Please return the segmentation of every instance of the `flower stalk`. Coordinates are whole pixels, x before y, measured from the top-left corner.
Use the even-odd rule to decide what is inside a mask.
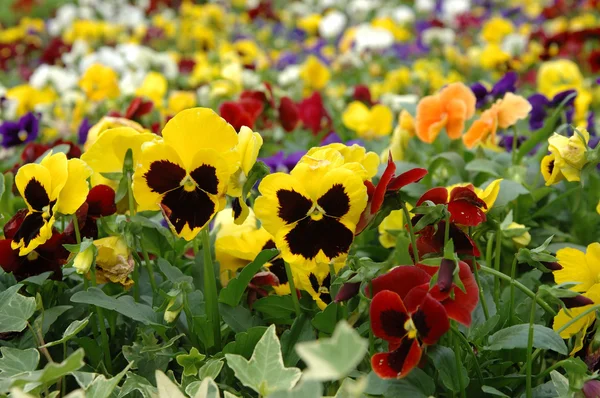
[[[210,240],[208,224],[201,232],[204,258],[204,291],[206,306],[206,312],[213,329],[214,346],[217,351],[221,351],[221,342],[220,323],[221,319],[218,306],[217,281],[215,275],[210,246]]]

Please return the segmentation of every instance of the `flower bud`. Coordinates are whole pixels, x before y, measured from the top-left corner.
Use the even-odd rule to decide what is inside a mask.
[[[574,308],[581,307],[594,304],[594,301],[589,298],[582,295],[578,295],[574,297],[565,297],[561,298],[561,301],[565,304],[566,308]]]
[[[547,268],[552,271],[558,271],[563,269],[563,267],[557,262],[542,262],[543,265]]]
[[[453,276],[456,265],[454,261],[446,259],[442,259],[439,269],[438,274],[437,285],[441,293],[442,292],[447,292],[451,289],[453,281]]]
[[[358,294],[360,287],[359,281],[354,283],[347,283],[343,284],[335,297],[334,302],[343,302],[349,300]]]
[[[174,322],[177,318],[183,307],[181,301],[178,296],[170,299],[166,309],[163,317],[166,323],[170,323]]]
[[[73,265],[76,270],[77,274],[85,274],[89,271],[91,266],[94,259],[94,255],[93,246],[89,245],[85,250],[81,251],[75,256],[74,260]]]
[[[582,390],[583,393],[586,398],[595,398],[600,397],[600,381],[596,380],[589,380],[584,383]]]

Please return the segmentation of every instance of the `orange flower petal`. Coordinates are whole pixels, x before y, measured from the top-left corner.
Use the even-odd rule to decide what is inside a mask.
[[[433,142],[445,124],[447,116],[444,114],[444,110],[442,104],[438,95],[437,95],[423,97],[417,106],[416,121],[416,135],[423,141],[429,143]]]
[[[466,111],[467,111],[465,103],[459,99],[451,100],[447,105],[446,108],[448,116],[448,121],[446,126],[446,130],[449,137],[454,140],[460,138],[463,131],[466,118]]]
[[[452,102],[456,100],[463,102],[465,106],[466,112],[465,119],[470,119],[475,113],[476,98],[470,88],[464,84],[460,82],[457,82],[450,84],[443,89],[439,93],[442,104],[448,106]]]
[[[485,139],[490,134],[494,135],[497,128],[497,111],[495,107],[493,107],[483,112],[479,119],[474,122],[463,137],[463,142],[467,148],[472,149],[477,144]]]
[[[503,99],[498,104],[498,126],[501,128],[506,128],[515,124],[519,120],[526,118],[530,112],[532,108],[531,104],[524,98],[512,93],[506,93]]]

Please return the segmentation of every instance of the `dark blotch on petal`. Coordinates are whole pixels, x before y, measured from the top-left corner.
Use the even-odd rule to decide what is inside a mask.
[[[43,218],[42,213],[38,212],[33,212],[25,217],[19,229],[14,236],[14,240],[18,242],[22,240],[26,246],[39,235],[41,229],[46,222]]]
[[[175,229],[177,233],[181,233],[183,228],[187,223],[190,229],[199,228],[203,227],[211,218],[216,210],[213,202],[205,192],[199,189],[190,192],[181,187],[167,193],[164,197],[161,203],[164,212]]]
[[[381,313],[380,317],[381,325],[384,331],[387,335],[396,337],[401,338],[406,335],[406,331],[404,327],[405,322],[408,320],[408,315],[394,310],[386,310]]]
[[[350,206],[350,199],[345,190],[344,186],[341,184],[334,184],[326,193],[317,200],[318,203],[328,216],[335,217],[341,217],[348,213]]]
[[[291,253],[299,255],[307,259],[314,259],[321,249],[330,260],[348,252],[354,238],[354,234],[345,226],[335,219],[326,216],[317,221],[307,218],[302,220],[287,234],[285,239],[289,246]]]
[[[397,373],[400,374],[404,366],[407,357],[412,345],[412,339],[404,339],[399,347],[394,351],[389,354],[388,359],[388,366],[392,369]]]
[[[178,165],[166,160],[152,162],[149,169],[144,176],[148,185],[152,191],[161,194],[163,194],[179,187],[181,182],[186,175],[186,171]]]
[[[282,189],[277,191],[277,198],[279,203],[278,216],[288,224],[295,222],[305,217],[312,206],[312,201],[294,190],[288,190]]]
[[[217,195],[218,191],[218,184],[219,182],[216,173],[216,167],[204,164],[192,171],[190,174],[197,184],[199,188],[213,195]]]
[[[232,202],[232,208],[234,219],[238,219],[241,215],[242,211],[242,207],[240,203],[240,198],[236,197],[235,197]]]
[[[34,178],[32,178],[27,184],[25,188],[24,193],[25,198],[32,208],[37,211],[43,211],[44,207],[49,205],[49,198],[47,193],[45,189],[41,183]]]
[[[426,318],[426,314],[420,309],[419,309],[414,313],[413,313],[411,317],[416,329],[417,329],[419,335],[422,336],[428,336],[430,331],[430,327],[427,324]]]

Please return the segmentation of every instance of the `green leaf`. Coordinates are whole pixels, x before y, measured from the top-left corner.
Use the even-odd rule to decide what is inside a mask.
[[[125,369],[115,376],[107,380],[104,375],[100,375],[96,377],[86,390],[86,398],[107,398],[112,395],[113,392],[123,377],[128,371],[132,364],[129,364]]]
[[[500,184],[500,190],[497,198],[494,204],[493,208],[499,208],[508,205],[511,201],[515,200],[518,196],[530,194],[529,190],[520,183],[511,180],[503,179]],[[482,186],[483,190],[487,186]]]
[[[85,291],[81,291],[74,294],[71,298],[71,302],[95,305],[107,309],[116,311],[125,316],[140,322],[146,325],[161,325],[160,315],[155,312],[151,307],[134,301],[133,297],[129,296],[123,296],[116,298],[106,295],[100,288],[92,287]]]
[[[303,378],[307,380],[327,381],[340,380],[347,376],[361,361],[367,351],[368,344],[367,340],[362,338],[346,321],[341,321],[337,326],[331,338],[327,339],[321,339],[314,341],[300,343],[296,345],[296,349],[302,360],[307,364],[307,369],[304,371]]]
[[[80,371],[73,371],[75,372],[71,372],[71,374],[75,379],[78,385],[85,390],[86,389],[87,389],[98,375],[97,373],[84,372]]]
[[[246,307],[240,306],[232,307],[226,304],[219,303],[219,308],[220,314],[224,321],[234,332],[238,333],[243,332],[253,327],[265,325],[262,319],[257,316],[252,314]]]
[[[569,382],[567,378],[554,369],[550,374],[552,382],[558,393],[558,397],[565,397],[570,396]]]
[[[84,366],[84,350],[80,348],[60,363],[49,363],[42,369],[31,372],[18,378],[12,378],[15,382],[12,386],[20,387],[27,386],[27,391],[30,391],[38,386],[43,385],[50,386],[63,377],[79,369]]]
[[[137,390],[144,398],[154,398],[158,394],[158,390],[146,379],[131,372],[126,374],[126,379],[121,388],[119,393],[118,398],[121,398],[127,396]]]
[[[431,363],[434,363],[444,386],[454,392],[460,392],[460,386],[458,377],[462,377],[463,381],[462,386],[464,387],[468,386],[470,380],[466,370],[462,364],[460,365],[460,374],[456,364],[455,354],[453,350],[447,347],[439,345],[435,345],[428,353],[429,358],[430,356]]]
[[[221,359],[210,359],[199,369],[198,376],[200,380],[208,377],[213,379],[213,380],[217,378],[221,371],[224,365],[224,361]]]
[[[193,281],[193,278],[184,274],[180,269],[172,265],[166,260],[162,258],[157,259],[157,264],[160,270],[165,276],[167,280],[174,283],[181,282],[187,282],[191,285]]]
[[[18,293],[19,289],[24,285],[18,284],[13,286],[12,286],[0,293],[0,333],[15,332],[20,332],[26,328],[28,319],[34,314],[36,307],[36,302],[34,297],[26,297]]]
[[[32,372],[37,368],[40,357],[38,350],[34,348],[23,350],[7,347],[0,347],[0,353],[2,354],[2,358],[0,358],[0,394],[8,392],[14,381],[19,379],[19,378]]]
[[[191,397],[198,398],[220,398],[219,389],[215,381],[211,378],[205,378],[204,380],[191,383],[187,386],[185,390],[187,394]]]
[[[242,384],[252,389],[260,395],[266,396],[275,391],[291,389],[301,377],[301,371],[296,368],[285,368],[283,362],[280,343],[275,332],[275,325],[271,325],[257,344],[250,360],[248,360],[239,355],[231,354],[224,354],[228,364]]]
[[[273,393],[268,396],[268,398],[321,398],[323,393],[323,387],[321,383],[313,381],[302,381],[294,388],[287,391],[278,391]]]
[[[0,198],[1,200],[3,193],[4,195],[5,187],[5,181],[4,174],[2,173],[0,173]]]
[[[503,397],[510,398],[509,396],[505,394],[493,387],[484,385],[481,388],[484,393],[491,395]]]
[[[355,380],[349,377],[345,378],[339,388],[334,398],[364,398],[364,392],[367,386],[367,376],[365,375],[359,379]]]
[[[456,173],[462,176],[467,177],[464,175],[465,163],[463,157],[454,152],[445,152],[437,155],[431,158],[430,159],[428,170],[430,175],[434,174],[436,169],[444,164],[446,164],[453,168]]]
[[[185,398],[185,395],[181,391],[177,385],[170,380],[168,376],[163,373],[162,371],[156,370],[155,375],[157,384],[158,394],[158,398]]]
[[[237,333],[235,336],[235,341],[230,342],[224,347],[223,352],[225,354],[234,354],[241,355],[245,358],[250,358],[253,352],[255,347],[264,334],[267,328],[263,326],[256,326],[258,327],[253,327],[244,332]]]
[[[189,354],[181,354],[176,357],[177,363],[184,368],[183,372],[184,376],[188,376],[197,375],[200,365],[206,357],[205,355],[199,353],[196,347],[192,347]]]
[[[415,368],[404,378],[399,380],[388,380],[382,381],[388,386],[383,395],[386,398],[406,397],[415,398],[427,398],[433,396],[435,392],[435,382],[429,375],[419,368]],[[369,393],[371,393],[371,385],[374,377],[381,381],[374,373],[371,373],[368,378],[369,384]]]
[[[120,181],[123,177],[123,173],[121,172],[101,172],[100,174],[105,178],[114,181]]]
[[[278,249],[267,249],[260,252],[256,257],[254,261],[244,267],[240,273],[234,278],[230,280],[226,287],[221,290],[219,296],[219,302],[227,304],[235,308],[239,303],[248,285],[254,276],[262,267],[266,263],[275,257],[278,253]]]
[[[265,321],[267,322],[278,323],[291,324],[295,313],[292,300],[291,295],[282,296],[274,295],[268,296],[257,300],[253,305],[253,309],[262,313]]]
[[[308,319],[307,315],[303,313],[300,317],[296,318],[291,328],[285,331],[281,336],[282,352],[285,366],[296,366],[300,358],[294,349],[294,346],[299,342],[315,340],[315,333]]]
[[[245,182],[242,189],[242,198],[247,198],[248,194],[257,182],[264,177],[270,173],[270,169],[261,161],[257,161],[253,166],[250,171],[246,181]]]
[[[324,310],[316,314],[312,320],[312,325],[318,330],[328,334],[332,334],[334,330],[339,318],[340,318],[338,310],[339,309],[339,305],[335,303],[330,303]]]
[[[172,359],[175,353],[174,344],[184,335],[178,335],[172,338],[163,344],[159,344],[153,333],[149,335],[142,335],[142,342],[135,342],[130,346],[124,346],[122,349],[123,355],[128,362],[133,363],[133,369],[137,369],[137,374],[147,379],[151,382],[154,382],[155,372],[157,370],[165,371],[169,363]]]
[[[481,172],[489,174],[495,177],[500,177],[500,172],[498,163],[487,159],[475,159],[467,164],[465,168],[467,171],[474,172]]]
[[[528,342],[529,324],[520,324],[505,328],[500,330],[488,338],[488,346],[483,349],[490,350],[496,350],[520,348],[527,348]],[[556,332],[549,328],[541,325],[534,325],[533,347],[542,349],[546,349],[554,351],[560,354],[567,355],[568,351],[566,346],[562,338]]]
[[[51,347],[56,345],[61,344],[69,340],[73,337],[77,335],[80,331],[84,329],[89,322],[89,320],[92,315],[91,314],[82,320],[78,320],[74,321],[67,327],[63,333],[63,337],[59,340],[48,343],[41,347]]]

